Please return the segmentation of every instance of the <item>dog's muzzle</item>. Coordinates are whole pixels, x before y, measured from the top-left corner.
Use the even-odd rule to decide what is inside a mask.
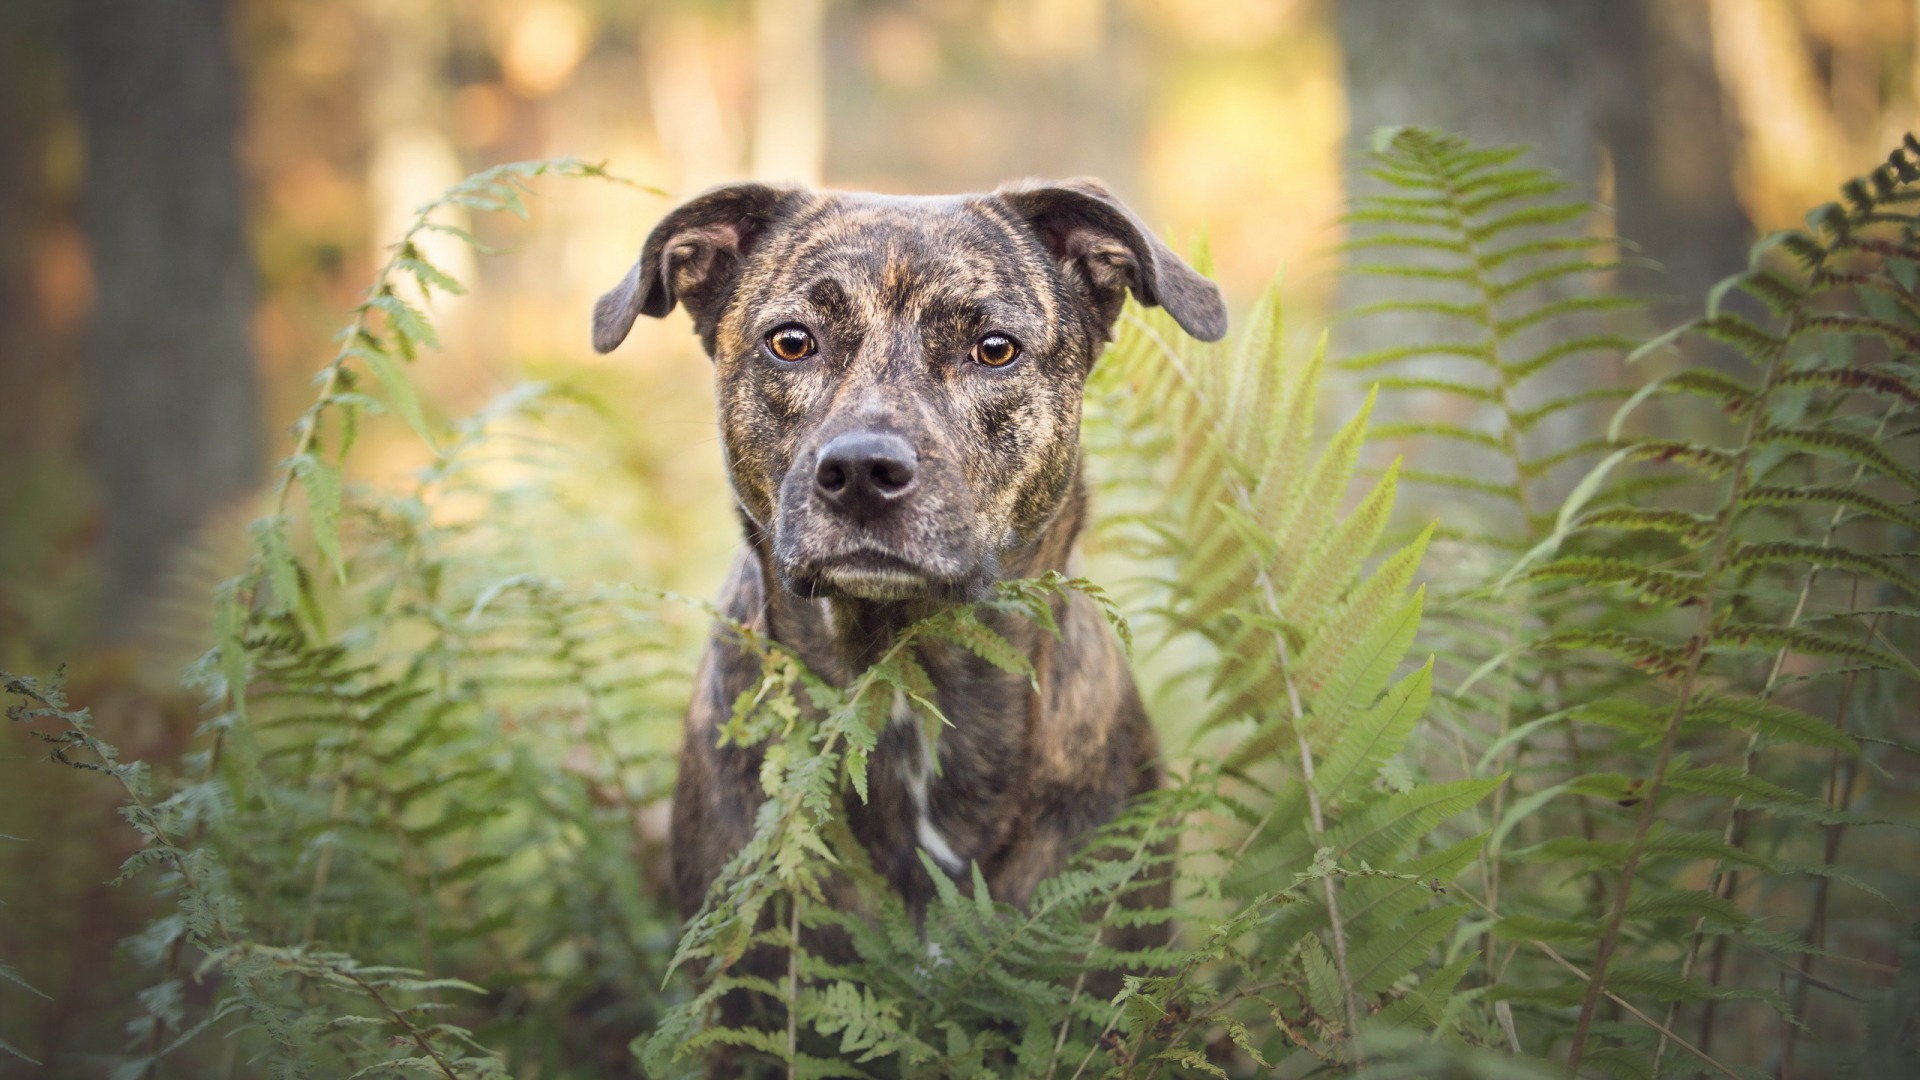
[[[966,525],[971,519],[964,500],[956,503],[951,483],[921,458],[915,443],[904,434],[888,430],[858,429],[833,435],[814,454],[810,465],[801,463],[784,485],[775,552],[786,585],[803,596],[833,593],[881,602],[938,596],[957,597],[967,593],[978,571]]]

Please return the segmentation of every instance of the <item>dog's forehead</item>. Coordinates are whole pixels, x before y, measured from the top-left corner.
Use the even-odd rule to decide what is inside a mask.
[[[1055,313],[1050,266],[1035,236],[989,195],[908,196],[823,192],[811,204],[770,229],[746,276],[751,303],[784,307],[818,297],[823,282],[861,308],[898,317],[971,306],[1007,313],[1014,308],[1029,308],[1031,315],[1049,320]]]
[[[885,234],[910,235],[927,240],[953,239],[957,234],[963,235],[985,220],[1004,218],[1004,211],[997,211],[991,196],[973,195],[901,195],[876,193],[825,191],[815,193],[809,211],[795,216],[792,221],[796,233],[837,235],[854,242]]]
[[[996,201],[981,196],[904,196],[826,192],[808,209],[790,219],[773,244],[802,267],[810,259],[831,259],[842,262],[961,270],[991,266],[1029,272],[1040,269],[1035,242]]]

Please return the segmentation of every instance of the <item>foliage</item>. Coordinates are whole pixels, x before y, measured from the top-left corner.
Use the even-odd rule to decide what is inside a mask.
[[[1290,360],[1276,289],[1267,292],[1234,346],[1206,346],[1179,336],[1162,312],[1130,311],[1089,392],[1112,412],[1111,431],[1095,432],[1118,478],[1162,495],[1139,513],[1112,519],[1119,543],[1160,570],[1150,578],[1163,648],[1190,645],[1191,667],[1173,676],[1184,710],[1197,711],[1200,758],[1221,761],[1206,803],[1218,841],[1186,853],[1194,888],[1190,948],[1171,972],[1132,983],[1120,999],[1132,1038],[1116,1062],[1124,1076],[1145,1062],[1214,1071],[1239,1047],[1242,1067],[1302,1053],[1335,1063],[1397,1052],[1393,1031],[1445,1034],[1456,1028],[1450,996],[1471,955],[1448,941],[1464,910],[1448,901],[1445,884],[1479,847],[1477,835],[1442,836],[1443,825],[1478,802],[1495,783],[1417,784],[1398,757],[1428,703],[1431,664],[1394,678],[1411,646],[1424,598],[1406,594],[1427,541],[1425,535],[1373,562],[1396,492],[1394,469],[1355,496],[1351,489],[1372,403],[1364,404],[1316,456],[1312,448],[1323,350]]]
[[[1575,1068],[1621,1076],[1731,1070],[1714,1056],[1716,1027],[1768,1033],[1760,1044],[1835,1068],[1852,1053],[1836,1012],[1809,1013],[1809,992],[1870,999],[1879,981],[1855,966],[1815,975],[1823,959],[1851,958],[1828,937],[1839,890],[1863,891],[1849,921],[1885,927],[1884,894],[1838,863],[1845,832],[1882,823],[1886,810],[1862,813],[1862,767],[1887,775],[1902,747],[1899,700],[1915,679],[1911,555],[1915,547],[1914,348],[1914,162],[1902,152],[1810,218],[1813,231],[1769,237],[1755,248],[1751,269],[1714,289],[1704,316],[1639,348],[1634,361],[1687,337],[1728,345],[1643,383],[1610,423],[1604,455],[1550,515],[1529,509],[1524,484],[1533,464],[1512,449],[1534,415],[1502,406],[1486,439],[1509,450],[1515,483],[1481,488],[1523,511],[1495,527],[1485,546],[1524,552],[1516,564],[1488,574],[1456,561],[1438,627],[1455,686],[1441,698],[1473,774],[1516,760],[1515,781],[1494,800],[1493,839],[1481,870],[1490,937],[1506,951],[1489,997],[1516,1006],[1522,1046],[1564,1053]],[[1554,188],[1535,171],[1510,165],[1517,152],[1479,150],[1457,140],[1406,130],[1382,137],[1378,175],[1412,194],[1372,202],[1365,211],[1391,224],[1379,246],[1439,247],[1457,257],[1453,281],[1489,299],[1544,275],[1596,276],[1609,266],[1581,257],[1511,278],[1498,273],[1511,254],[1589,248],[1573,203],[1535,202]],[[1482,334],[1458,354],[1498,358],[1499,328],[1602,304],[1563,296],[1520,312],[1473,317]],[[1464,241],[1510,221],[1565,224],[1568,230],[1484,251]],[[1611,335],[1568,335],[1533,358],[1495,365],[1502,385],[1556,350],[1611,345]],[[1652,431],[1636,430],[1654,400],[1671,403]],[[1854,949],[1883,937],[1865,929],[1848,934]],[[1561,388],[1564,403],[1604,392]],[[1562,454],[1596,457],[1586,443]],[[1681,397],[1715,406],[1689,412]]]
[[[130,819],[149,844],[128,861],[123,878],[144,873],[172,907],[127,946],[156,976],[132,1022],[120,1076],[205,1075],[237,1059],[282,1076],[392,1075],[485,1076],[542,1069],[603,1076],[624,1067],[627,1035],[658,1013],[660,984],[673,916],[646,866],[662,846],[647,816],[670,788],[671,735],[695,627],[676,625],[630,593],[555,576],[561,569],[620,577],[632,567],[592,566],[554,553],[618,550],[595,540],[627,531],[600,497],[610,465],[560,433],[592,426],[591,401],[567,386],[522,386],[467,420],[440,423],[415,393],[406,365],[436,335],[425,311],[406,293],[459,292],[460,286],[426,260],[417,238],[431,230],[470,235],[438,221],[445,207],[524,212],[523,185],[542,174],[603,177],[598,167],[560,161],[501,167],[470,179],[423,209],[366,295],[297,430],[267,514],[250,526],[256,552],[242,574],[220,585],[214,647],[188,675],[210,698],[203,747],[169,776],[119,761],[51,687],[20,679],[21,718],[58,744],[61,760],[110,772],[128,786]],[[384,490],[346,480],[363,417],[388,413],[420,433],[424,465],[411,488]],[[370,373],[385,397],[363,390]]]
[[[1768,239],[1695,322],[1638,350],[1648,364],[1681,333],[1726,343],[1738,359],[1669,369],[1629,396],[1605,437],[1540,448],[1537,433],[1621,392],[1562,384],[1563,361],[1623,346],[1589,321],[1618,309],[1579,206],[1511,152],[1405,129],[1382,137],[1375,173],[1395,191],[1356,205],[1364,272],[1416,287],[1372,312],[1442,314],[1460,333],[1348,362],[1377,385],[1329,439],[1317,438],[1325,347],[1292,348],[1272,289],[1231,345],[1193,343],[1158,310],[1130,307],[1088,387],[1088,464],[1104,508],[1095,539],[1133,568],[1112,599],[1089,581],[1048,574],[905,628],[856,679],[834,686],[751,625],[719,629],[761,661],[761,680],[737,701],[725,737],[766,748],[755,834],[684,929],[666,902],[661,816],[695,642],[718,613],[646,587],[605,474],[591,396],[575,385],[522,386],[464,421],[440,418],[414,388],[408,365],[437,338],[419,294],[459,291],[416,242],[444,206],[516,211],[532,176],[605,176],[575,161],[502,167],[450,190],[393,249],[302,417],[244,572],[221,586],[213,647],[189,674],[210,700],[201,750],[158,771],[122,760],[53,682],[8,676],[13,718],[63,762],[115,780],[144,846],[125,863],[169,904],[128,950],[153,972],[116,1076],[267,1070],[282,1076],[599,1076],[693,1074],[720,1064],[797,1076],[1532,1075],[1746,1075],[1766,1044],[1837,1071],[1857,1041],[1810,993],[1858,999],[1877,1044],[1861,1075],[1911,1040],[1911,949],[1855,955],[1888,921],[1889,870],[1844,859],[1843,839],[1897,813],[1901,696],[1913,690],[1919,316],[1914,161],[1900,154],[1797,235]],[[928,862],[939,895],[918,923],[868,864],[840,811],[862,798],[879,730],[906,709],[935,741],[943,725],[922,657],[962,648],[1008,671],[1032,673],[1001,632],[1023,619],[1048,631],[1067,591],[1100,600],[1135,649],[1164,728],[1192,736],[1168,755],[1170,783],[1103,829],[1021,909],[993,900],[978,869],[952,877]],[[363,420],[382,413],[413,433],[423,466],[406,488],[357,482],[350,455]],[[1419,470],[1367,467],[1375,395],[1457,399],[1473,421],[1389,423],[1384,435],[1421,454]],[[1434,526],[1393,527],[1404,480],[1454,494]],[[1124,948],[1102,931],[1172,921],[1179,933],[1166,947]],[[1504,472],[1426,451],[1432,441],[1480,447]],[[1553,512],[1553,472],[1590,466]],[[1143,886],[1172,881],[1164,908]]]

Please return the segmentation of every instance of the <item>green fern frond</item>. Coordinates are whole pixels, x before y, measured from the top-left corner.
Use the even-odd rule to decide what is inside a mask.
[[[1873,824],[1828,790],[1815,794],[1790,783],[1797,748],[1812,747],[1846,761],[1861,752],[1846,723],[1811,714],[1825,705],[1794,688],[1827,672],[1847,685],[1912,686],[1920,677],[1908,651],[1914,626],[1899,616],[1853,614],[1910,596],[1920,582],[1904,564],[1920,482],[1912,450],[1884,436],[1914,404],[1911,368],[1920,320],[1894,270],[1865,245],[1878,228],[1911,229],[1919,220],[1885,196],[1906,193],[1884,176],[1875,194],[1863,184],[1848,187],[1848,202],[1816,214],[1820,231],[1767,240],[1755,249],[1752,268],[1715,288],[1703,317],[1642,347],[1640,356],[1666,348],[1686,333],[1730,347],[1754,372],[1745,380],[1693,366],[1649,386],[1628,402],[1613,425],[1625,462],[1681,465],[1691,474],[1666,496],[1691,495],[1689,507],[1607,506],[1581,515],[1558,542],[1575,591],[1654,572],[1689,581],[1693,629],[1647,613],[1617,612],[1605,630],[1566,630],[1546,635],[1541,644],[1605,649],[1666,684],[1653,704],[1574,709],[1582,722],[1603,725],[1658,753],[1628,800],[1636,821],[1624,840],[1592,840],[1590,866],[1617,878],[1596,948],[1597,977],[1584,995],[1571,1038],[1576,1064],[1591,1050],[1601,986],[1665,1003],[1669,1020],[1687,1002],[1764,1000],[1771,995],[1724,984],[1727,945],[1708,930],[1740,924],[1746,912],[1726,909],[1738,875],[1781,871],[1742,847],[1753,831],[1746,814],[1808,820],[1835,830]],[[1737,429],[1714,444],[1631,435],[1623,422],[1642,400],[1665,388],[1705,397]],[[1705,864],[1710,884],[1681,933],[1667,932],[1680,958],[1656,962],[1629,939],[1661,940],[1638,924],[1650,911],[1630,901],[1635,888],[1661,889],[1691,860]],[[1684,542],[1653,566],[1608,555],[1621,529],[1659,531]],[[1683,818],[1709,826],[1689,832],[1654,828],[1656,806],[1668,818],[1667,796],[1686,796]],[[1635,473],[1596,474],[1582,498],[1616,499]],[[1770,313],[1764,322],[1727,311],[1721,301],[1734,290],[1755,297]],[[1798,272],[1766,261],[1775,247],[1789,251],[1803,267]],[[1588,841],[1547,841],[1569,858]],[[1708,982],[1695,966],[1711,952]],[[1676,752],[1684,732],[1692,761]],[[1810,670],[1790,678],[1789,663]]]

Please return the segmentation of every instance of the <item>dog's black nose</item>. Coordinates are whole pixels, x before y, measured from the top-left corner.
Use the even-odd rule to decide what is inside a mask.
[[[917,454],[912,444],[898,435],[876,432],[852,432],[833,437],[818,453],[815,478],[816,491],[822,499],[858,520],[875,518],[913,492],[917,469]]]

